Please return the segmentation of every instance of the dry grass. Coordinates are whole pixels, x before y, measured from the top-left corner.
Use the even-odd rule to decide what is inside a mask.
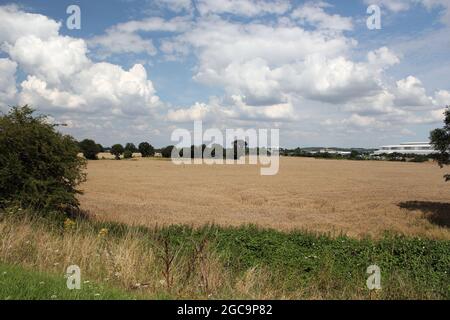
[[[83,208],[93,213],[100,219],[111,220],[133,224],[154,225],[187,224],[198,226],[210,223],[229,225],[255,224],[280,230],[301,229],[337,234],[342,233],[355,237],[367,235],[378,237],[385,231],[441,239],[450,239],[449,218],[450,196],[447,185],[442,178],[444,172],[433,163],[409,163],[362,161],[321,160],[306,158],[281,158],[279,175],[273,176],[260,176],[259,167],[250,165],[193,165],[177,166],[168,161],[156,161],[152,159],[135,159],[127,161],[89,161],[88,166],[88,180],[81,188],[86,192],[80,199]]]
[[[85,284],[90,281],[122,289],[147,298],[227,298],[231,297],[244,299],[267,298],[275,299],[295,297],[295,292],[283,294],[271,287],[267,274],[255,267],[242,274],[230,272],[213,248],[208,247],[208,243],[198,243],[192,251],[180,251],[182,247],[177,247],[172,244],[165,247],[164,239],[154,241],[128,230],[122,239],[93,233],[88,223],[79,222],[72,228],[63,231],[57,228],[50,230],[48,224],[37,222],[29,218],[21,219],[6,218],[0,221],[0,262],[55,274],[64,275],[68,266],[75,264],[79,266],[82,272],[82,280]]]

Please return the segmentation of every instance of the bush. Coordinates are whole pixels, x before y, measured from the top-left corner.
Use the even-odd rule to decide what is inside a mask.
[[[166,147],[161,150],[162,157],[167,158],[171,158],[171,154],[174,147],[175,146],[171,145]]]
[[[83,171],[85,167],[85,160],[78,157],[79,149],[78,143],[70,136],[61,134],[55,130],[55,126],[47,123],[47,116],[34,116],[34,110],[26,105],[22,107],[12,107],[8,114],[0,116],[0,206],[5,206],[12,203],[16,204],[23,208],[28,207],[46,212],[54,210],[68,212],[79,207],[79,203],[75,195],[81,192],[75,188],[81,182],[85,180],[85,175]]]
[[[126,151],[130,151],[132,153],[139,151],[138,150],[134,144],[132,143],[126,143],[124,150]]]
[[[154,152],[154,147],[147,142],[143,142],[138,145],[139,152],[141,153],[142,157],[145,157],[154,156],[155,150]]]
[[[116,159],[116,160],[120,160],[120,156],[124,153],[124,149],[122,145],[120,144],[116,144],[112,146],[110,151],[112,155],[114,155]]]
[[[132,158],[133,153],[129,150],[125,150],[124,153],[124,157],[125,159],[129,159]]]
[[[96,160],[97,158],[97,154],[102,151],[102,149],[101,145],[95,143],[95,141],[89,139],[85,139],[79,143],[79,146],[85,158],[91,160]]]

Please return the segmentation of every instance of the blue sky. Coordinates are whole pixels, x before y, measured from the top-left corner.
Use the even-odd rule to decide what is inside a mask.
[[[194,119],[204,121],[205,127],[230,128],[280,128],[281,146],[289,147],[318,145],[375,147],[383,144],[426,140],[430,130],[441,125],[443,107],[450,103],[450,85],[448,79],[450,68],[450,0],[368,0],[312,2],[306,1],[227,0],[219,1],[197,0],[140,1],[136,0],[82,1],[8,1],[0,0],[0,70],[3,75],[0,81],[0,109],[6,111],[8,105],[30,103],[40,112],[52,115],[52,120],[69,124],[64,130],[78,138],[93,138],[103,144],[149,141],[156,146],[170,145],[170,133],[177,128],[192,128]],[[81,8],[81,30],[69,30],[66,26],[66,8],[74,3]],[[369,30],[366,25],[368,5],[378,5],[381,11],[381,30]]]

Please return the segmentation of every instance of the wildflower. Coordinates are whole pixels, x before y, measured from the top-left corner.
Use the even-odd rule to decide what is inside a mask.
[[[102,228],[99,232],[98,236],[100,237],[104,237],[108,235],[108,229],[106,228]]]
[[[51,298],[52,299],[56,299],[58,297],[56,295],[52,295]]]
[[[40,284],[41,285],[42,285],[46,283],[42,281],[38,283]]]
[[[65,231],[69,231],[73,230],[76,224],[76,222],[68,218],[67,218],[64,223],[64,229]]]

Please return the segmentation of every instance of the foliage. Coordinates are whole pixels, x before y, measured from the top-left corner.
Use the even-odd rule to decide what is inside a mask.
[[[112,146],[110,151],[112,155],[114,155],[116,159],[116,160],[120,160],[120,157],[124,152],[125,151],[122,145],[120,144],[116,144]]]
[[[128,159],[132,158],[133,153],[131,153],[133,152],[129,150],[125,150],[124,153],[124,159]]]
[[[128,151],[132,153],[134,153],[138,151],[138,150],[134,144],[132,143],[126,143],[124,150],[124,151]]]
[[[171,158],[172,151],[174,147],[175,146],[171,145],[166,147],[161,150],[162,157],[167,158]]]
[[[433,130],[430,134],[430,139],[432,146],[439,152],[435,156],[435,158],[441,168],[445,165],[449,165],[450,163],[450,106],[447,106],[444,114],[445,116],[444,122],[444,126],[445,127]],[[450,181],[450,174],[446,174],[444,177],[446,181]]]
[[[81,290],[68,290],[65,279],[59,274],[50,274],[28,270],[18,266],[12,266],[0,263],[0,300],[34,300],[39,299],[52,300],[85,300],[89,299],[93,300],[130,299],[136,299],[138,296],[127,293],[123,291],[107,287],[85,280],[81,285]]]
[[[48,123],[46,116],[35,116],[33,109],[26,105],[22,107],[12,107],[9,113],[0,117],[0,206],[13,202],[22,207],[29,207],[46,212],[50,210],[69,211],[78,208],[79,203],[75,195],[81,192],[76,188],[79,183],[85,180],[84,170],[85,166],[85,160],[78,156],[79,147],[76,141],[70,136],[61,134],[55,130],[55,126]]]
[[[154,156],[155,151],[153,146],[147,142],[141,142],[138,146],[139,152],[141,153],[142,157],[145,157]]]
[[[91,160],[96,160],[97,158],[97,154],[102,151],[102,149],[101,145],[97,144],[93,140],[89,139],[85,139],[80,142],[79,141],[79,146],[85,158]]]

